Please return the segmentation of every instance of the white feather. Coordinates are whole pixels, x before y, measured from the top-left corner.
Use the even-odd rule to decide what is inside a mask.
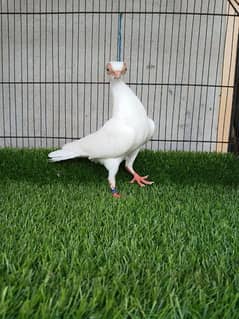
[[[85,156],[90,159],[94,159],[113,158],[118,157],[128,152],[130,148],[134,145],[135,131],[130,127],[121,122],[113,118],[107,121],[103,127],[94,133],[85,137],[80,140],[64,145],[62,149],[68,151],[73,152],[78,156]]]
[[[50,161],[54,162],[61,161],[74,158],[78,156],[73,152],[68,151],[61,149],[63,150],[59,150],[49,153],[48,156],[50,159]]]
[[[113,70],[116,71],[121,71],[124,65],[124,62],[116,61],[111,61],[110,63]]]

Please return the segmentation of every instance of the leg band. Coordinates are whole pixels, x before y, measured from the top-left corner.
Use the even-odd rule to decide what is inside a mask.
[[[115,188],[111,188],[112,195],[113,194],[118,193],[117,189]]]

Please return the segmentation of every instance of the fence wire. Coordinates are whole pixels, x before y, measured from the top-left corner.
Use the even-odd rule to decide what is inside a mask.
[[[109,83],[105,70],[106,62],[117,59],[117,39],[118,15],[122,15],[122,58],[129,65],[125,80],[140,98],[145,106],[150,117],[154,119],[156,126],[155,134],[146,147],[156,150],[226,151],[229,145],[237,143],[237,130],[239,126],[238,111],[238,96],[235,92],[238,87],[238,72],[235,72],[236,66],[238,29],[239,5],[237,0],[226,1],[222,0],[140,0],[136,1],[84,0],[0,0],[0,130],[0,147],[57,147],[71,140],[80,138],[98,129],[111,115],[112,102],[109,91]]]

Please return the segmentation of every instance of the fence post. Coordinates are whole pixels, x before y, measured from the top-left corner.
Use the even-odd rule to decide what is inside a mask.
[[[230,139],[233,143],[229,145],[229,150],[230,152],[239,153],[239,35],[238,33],[237,52],[236,64],[235,79],[235,84],[233,98],[232,113],[231,120],[230,135]]]
[[[232,115],[233,97],[233,91],[234,83],[236,68],[236,64],[237,46],[239,27],[239,16],[235,17],[235,9],[238,7],[236,1],[233,5],[228,1],[228,20],[226,33],[224,57],[223,63],[222,84],[220,99],[219,106],[218,126],[217,139],[218,143],[216,148],[217,152],[228,152],[228,145],[230,137],[230,124]]]

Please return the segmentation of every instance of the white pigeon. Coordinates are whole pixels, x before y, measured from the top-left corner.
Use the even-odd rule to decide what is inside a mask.
[[[155,125],[153,121],[148,118],[144,107],[138,98],[130,88],[125,83],[120,80],[121,75],[125,74],[127,70],[126,63],[122,62],[109,62],[106,67],[107,73],[110,77],[110,87],[113,100],[113,107],[112,118],[107,121],[104,126],[94,133],[73,142],[67,143],[59,150],[52,152],[48,155],[52,162],[56,162],[79,157],[85,157],[93,161],[104,165],[108,172],[108,179],[113,197],[121,197],[116,188],[116,176],[121,162],[125,160],[125,168],[134,176],[130,183],[137,182],[140,187],[154,183],[147,180],[148,176],[143,177],[137,174],[133,168],[133,164],[142,145],[146,143],[152,136],[154,131]]]

